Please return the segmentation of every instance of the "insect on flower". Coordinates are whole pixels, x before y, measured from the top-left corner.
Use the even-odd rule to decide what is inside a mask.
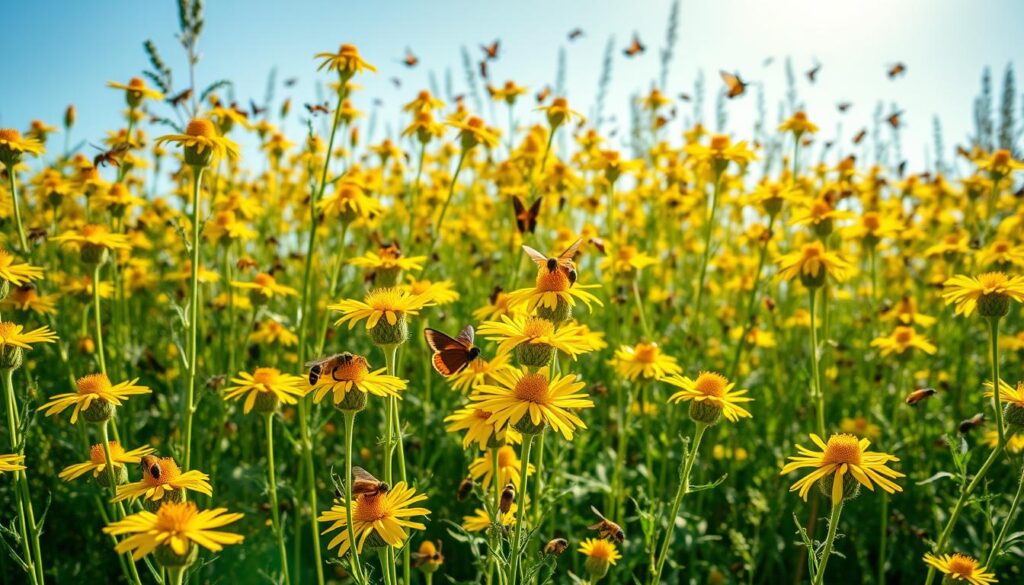
[[[600,521],[588,527],[588,529],[598,531],[599,537],[603,539],[610,539],[614,540],[618,543],[623,543],[625,539],[625,534],[621,526],[609,520],[595,507],[591,506],[592,512],[599,517]]]

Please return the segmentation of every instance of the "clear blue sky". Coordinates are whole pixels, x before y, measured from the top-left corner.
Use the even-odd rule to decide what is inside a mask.
[[[279,98],[291,93],[297,105],[313,99],[317,76],[312,54],[354,42],[381,73],[366,79],[360,106],[369,107],[371,97],[382,98],[393,130],[397,106],[426,84],[430,69],[442,80],[450,68],[457,93],[465,90],[459,49],[465,45],[477,59],[480,44],[500,37],[503,54],[490,68],[495,83],[510,77],[534,90],[554,81],[558,49],[568,49],[567,94],[575,107],[587,113],[595,95],[604,45],[612,34],[616,41],[613,87],[606,110],[625,120],[629,94],[648,88],[658,73],[658,53],[663,43],[670,0],[360,1],[208,1],[198,85],[222,78],[233,79],[239,101],[263,97],[268,71],[277,66],[280,79],[297,76],[300,82],[293,90],[278,89]],[[763,81],[772,122],[785,91],[782,61],[791,56],[799,73],[822,62],[818,83],[810,86],[801,74],[799,90],[811,118],[822,126],[827,139],[839,121],[834,104],[845,99],[855,104],[843,121],[847,137],[867,123],[877,101],[896,102],[905,112],[904,152],[914,163],[922,163],[931,141],[931,118],[937,114],[944,123],[947,145],[963,139],[971,127],[971,105],[983,66],[992,65],[998,80],[1008,62],[1024,59],[1024,3],[1007,0],[976,2],[946,0],[856,1],[753,0],[683,1],[678,45],[669,79],[669,93],[689,91],[698,70],[704,70],[711,90],[718,91],[717,69],[737,70],[752,80]],[[173,37],[177,26],[174,0],[90,2],[6,2],[0,48],[6,64],[0,108],[0,125],[24,128],[35,117],[57,125],[67,103],[74,103],[80,111],[76,139],[99,140],[120,114],[121,96],[104,86],[108,80],[125,81],[147,66],[141,43],[151,37],[176,71],[179,85],[186,80],[182,52]],[[749,135],[756,103],[753,95],[729,103],[731,129],[741,137]],[[649,47],[645,55],[629,61],[620,53],[635,30]],[[898,60],[907,63],[909,73],[900,81],[885,78],[887,65]],[[399,63],[408,45],[422,60],[420,67],[409,71]],[[586,36],[570,45],[565,33],[578,26]],[[396,91],[389,79],[400,77],[403,87]],[[767,68],[761,62],[774,55],[775,63]],[[713,119],[713,98],[705,111]],[[290,131],[300,131],[293,118]]]

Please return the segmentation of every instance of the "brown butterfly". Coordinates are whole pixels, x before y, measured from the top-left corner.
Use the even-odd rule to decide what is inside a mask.
[[[330,109],[326,103],[322,104],[313,104],[305,103],[305,107],[310,114],[316,114],[321,113],[326,114],[330,113]]]
[[[568,41],[574,41],[584,35],[584,31],[580,28],[575,28],[568,33]]]
[[[484,51],[486,60],[496,60],[499,55],[500,44],[500,40],[494,40],[491,44],[487,45],[481,45],[481,49]]]
[[[406,54],[402,62],[406,67],[411,68],[415,67],[419,63],[419,59],[416,55],[412,53],[411,49],[407,48],[406,50]]]
[[[513,196],[513,204],[517,228],[520,234],[527,233],[534,233],[537,225],[537,218],[543,198],[539,196],[531,205],[528,210],[518,196]]]
[[[252,117],[257,117],[261,115],[266,112],[266,107],[261,108],[256,104],[254,100],[250,99],[250,108]]]
[[[738,74],[734,74],[721,70],[720,75],[727,88],[727,97],[731,99],[742,95],[745,93],[746,89],[749,84],[743,81]]]
[[[443,332],[430,328],[425,328],[424,333],[427,344],[434,352],[432,359],[432,364],[435,370],[440,374],[447,377],[458,373],[464,369],[467,365],[479,356],[480,350],[474,344],[474,328],[470,325],[466,325],[454,339]]]
[[[685,102],[689,102],[692,100],[692,96],[688,93],[679,93],[678,95],[679,99]]]
[[[854,136],[853,141],[854,145],[859,145],[863,140],[866,137],[867,131],[866,129],[862,129]]]
[[[820,63],[816,63],[811,69],[806,72],[806,75],[808,79],[812,84],[816,81],[816,77],[820,70],[822,66]]]
[[[936,390],[933,388],[923,388],[912,391],[905,399],[905,402],[909,405],[913,406],[936,394]]]
[[[118,145],[108,150],[103,149],[96,145],[91,145],[101,151],[93,157],[93,167],[99,167],[109,165],[116,166],[120,166],[121,158],[127,153],[130,148],[130,144],[126,142]]]
[[[193,92],[192,89],[186,89],[171,97],[167,98],[167,100],[172,106],[177,107],[183,103],[190,98]]]
[[[901,111],[897,111],[887,117],[887,121],[894,129],[898,129],[900,125],[900,117],[903,112]]]
[[[906,73],[906,66],[903,62],[898,62],[890,66],[888,70],[887,74],[890,79],[893,79]]]
[[[536,93],[536,99],[537,103],[541,103],[545,101],[551,94],[552,90],[550,86],[546,86]]]
[[[353,497],[361,495],[369,497],[374,497],[388,492],[390,488],[388,484],[379,480],[364,469],[353,465],[352,470],[353,479],[351,489]]]
[[[546,267],[549,272],[553,273],[557,270],[562,271],[566,276],[570,282],[570,286],[575,283],[577,276],[575,265],[573,260],[583,240],[579,238],[557,257],[548,257],[527,245],[523,245],[522,247],[529,257],[540,267]]]
[[[647,47],[640,41],[638,34],[634,33],[632,40],[629,46],[623,50],[624,55],[631,58],[637,55],[644,53]]]
[[[837,104],[837,108],[840,113],[845,113],[852,106],[852,102],[841,102]]]

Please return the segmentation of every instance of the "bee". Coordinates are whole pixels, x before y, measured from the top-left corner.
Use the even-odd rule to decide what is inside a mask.
[[[837,108],[840,113],[845,113],[852,105],[852,103],[848,101],[844,101],[837,104]]]
[[[459,485],[457,490],[456,497],[457,501],[461,502],[465,500],[469,495],[474,485],[472,478],[467,477],[462,480]]]
[[[526,245],[521,246],[527,254],[539,267],[546,267],[550,274],[560,270],[565,274],[569,281],[571,286],[576,282],[577,276],[576,268],[573,259],[582,243],[582,239],[578,239],[557,257],[547,257],[536,250]]]
[[[720,70],[720,76],[725,84],[727,89],[726,96],[730,99],[741,96],[744,94],[749,83],[743,81],[739,74],[735,74]]]
[[[494,40],[491,44],[487,45],[481,45],[481,49],[484,51],[486,60],[493,60],[497,59],[499,55],[500,45],[500,40]]]
[[[502,514],[506,514],[511,510],[511,506],[515,503],[516,495],[516,491],[514,486],[510,481],[502,491],[500,495],[499,509]]]
[[[598,531],[600,537],[604,539],[612,539],[621,544],[625,538],[624,530],[617,524],[609,520],[595,507],[591,506],[592,512],[600,518],[599,522],[588,527],[588,529]]]
[[[362,468],[357,466],[353,466],[352,471],[353,477],[351,490],[354,497],[361,495],[372,497],[387,493],[391,487],[388,484],[379,480]]]
[[[140,467],[144,473],[148,473],[152,478],[156,480],[160,479],[162,472],[159,462],[159,458],[150,454],[142,457],[140,461]]]
[[[419,567],[427,563],[441,563],[444,559],[441,549],[443,545],[443,541],[438,541],[437,546],[432,554],[427,554],[416,552],[411,552],[411,558],[413,562],[413,567]]]
[[[551,95],[552,91],[550,85],[546,86],[536,93],[535,98],[538,103],[542,103]]]
[[[416,55],[412,53],[411,49],[407,48],[405,57],[402,61],[403,65],[409,68],[415,67],[419,63],[419,59]]]
[[[854,145],[859,145],[867,135],[867,129],[862,129],[854,136],[853,141]]]
[[[99,147],[95,145],[92,146],[102,151],[93,157],[93,166],[98,167],[109,165],[116,166],[120,166],[121,158],[130,149],[130,144],[126,142],[118,145],[108,150]]]
[[[637,33],[634,33],[632,40],[628,47],[623,50],[624,55],[631,58],[643,53],[646,51],[646,46],[641,42]]]
[[[965,434],[984,423],[985,417],[983,413],[978,413],[968,419],[964,420],[959,424],[958,429],[961,434]]]
[[[913,406],[936,394],[936,390],[931,387],[914,390],[904,399],[907,404]]]
[[[679,92],[678,97],[681,101],[688,102],[692,101],[692,97],[691,94],[687,93],[680,93]]]
[[[560,555],[566,551],[568,547],[568,541],[564,538],[555,538],[546,543],[544,550],[544,555]]]
[[[309,375],[308,380],[311,385],[315,385],[326,370],[330,371],[333,379],[338,380],[333,374],[335,370],[339,367],[347,366],[357,359],[365,359],[346,352],[342,353],[317,359],[306,363],[306,367],[309,368]]]
[[[888,76],[891,80],[906,73],[906,66],[903,62],[898,62],[892,65],[891,65],[887,73]]]
[[[572,29],[568,34],[568,39],[570,42],[575,40],[583,36],[584,32],[582,28],[576,28]]]
[[[290,77],[292,78],[285,79],[283,83],[285,87],[290,87],[288,88],[295,86],[298,81],[298,77]]]

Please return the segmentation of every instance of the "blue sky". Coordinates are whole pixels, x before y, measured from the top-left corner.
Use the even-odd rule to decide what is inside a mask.
[[[502,39],[502,57],[491,65],[492,79],[499,83],[510,77],[534,90],[554,81],[559,47],[567,48],[567,96],[576,108],[588,112],[594,99],[605,42],[614,35],[616,46],[612,90],[605,110],[625,121],[629,95],[647,89],[658,76],[658,53],[663,43],[670,0],[568,0],[485,2],[477,0],[395,1],[242,1],[209,0],[198,75],[200,87],[221,77],[233,80],[239,102],[263,98],[269,69],[277,66],[279,79],[297,76],[300,82],[290,90],[279,87],[278,98],[291,94],[296,105],[314,99],[317,76],[312,54],[354,42],[381,73],[363,80],[366,90],[358,105],[368,107],[373,96],[384,102],[379,138],[387,120],[393,130],[406,121],[397,117],[397,106],[427,84],[428,70],[441,79],[450,68],[457,94],[465,90],[460,51],[464,45],[478,59],[480,43]],[[842,119],[846,138],[867,124],[877,101],[898,103],[905,112],[904,153],[915,164],[923,163],[931,141],[931,119],[937,115],[943,122],[948,146],[960,141],[971,129],[971,105],[984,65],[992,66],[1000,80],[1007,63],[1024,55],[1023,3],[1004,0],[973,2],[947,0],[857,1],[750,0],[682,1],[678,46],[667,84],[671,94],[690,90],[698,70],[704,70],[710,90],[719,91],[718,69],[736,70],[763,84],[772,123],[786,89],[782,61],[789,56],[800,73],[821,62],[819,81],[811,86],[801,74],[798,90],[810,116],[829,138],[840,119],[834,103],[849,100],[855,105]],[[125,81],[147,66],[141,42],[152,38],[176,72],[179,85],[186,79],[182,53],[174,38],[177,22],[174,0],[111,1],[98,8],[92,2],[9,2],[0,47],[6,66],[0,109],[0,125],[25,128],[34,117],[57,124],[66,105],[74,102],[80,115],[74,138],[96,141],[119,120],[122,97],[104,86],[108,80]],[[741,138],[749,135],[757,105],[753,95],[729,102],[730,129]],[[631,61],[620,54],[635,30],[649,49],[645,55]],[[907,63],[908,74],[898,82],[886,79],[886,67],[897,60]],[[421,65],[410,71],[399,63],[408,45],[421,59]],[[586,32],[580,40],[568,44],[565,33],[578,26]],[[400,77],[403,88],[395,90],[390,78]],[[775,57],[774,65],[762,66],[768,56]],[[713,98],[705,111],[713,119]],[[531,115],[522,104],[519,117]],[[295,118],[289,129],[301,131]]]

